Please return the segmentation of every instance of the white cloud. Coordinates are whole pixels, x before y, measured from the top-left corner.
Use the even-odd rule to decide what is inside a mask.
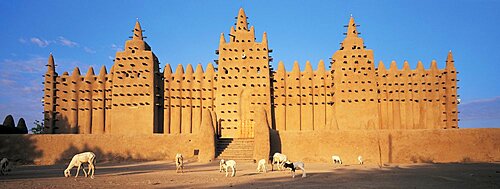
[[[45,47],[49,45],[51,43],[48,41],[40,38],[32,37],[30,40],[30,42],[35,44],[39,46],[40,47]]]
[[[85,52],[92,54],[95,54],[96,52],[96,51],[88,47],[85,47],[83,48]]]
[[[22,43],[24,43],[22,44],[29,42],[27,40],[23,38],[19,38],[19,42]]]
[[[11,86],[15,84],[16,82],[13,80],[8,79],[4,78],[1,78],[0,81],[0,86]]]
[[[115,45],[117,44],[112,44],[111,47],[112,50],[117,51],[123,51],[123,47],[121,46]]]
[[[481,99],[468,102],[459,105],[459,111],[462,112],[458,115],[460,116],[462,120],[477,120],[496,119],[500,119],[500,96],[497,96],[497,97],[485,99]]]
[[[35,93],[42,90],[42,88],[43,88],[41,84],[40,85],[32,86],[26,86],[22,87],[21,91],[25,93]]]
[[[0,64],[6,68],[16,68],[13,70],[16,70],[23,73],[35,73],[45,71],[46,67],[45,66],[47,63],[48,57],[35,56],[31,58],[24,60],[19,60],[5,59],[0,62]]]
[[[75,47],[79,46],[78,43],[75,42],[65,38],[61,36],[59,36],[58,40],[61,45],[71,47]]]

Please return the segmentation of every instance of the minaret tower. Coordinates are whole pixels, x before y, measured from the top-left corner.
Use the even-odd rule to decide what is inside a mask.
[[[243,9],[240,7],[235,26],[231,27],[229,34],[229,40],[227,43],[223,33],[221,34],[219,47],[215,54],[219,54],[218,63],[217,91],[216,98],[216,112],[221,131],[222,138],[252,138],[253,134],[254,114],[258,108],[264,108],[268,116],[269,124],[271,119],[270,114],[271,101],[270,90],[270,70],[269,65],[270,59],[266,32],[263,35],[262,42],[256,42],[254,28],[253,26],[249,28],[246,15]]]
[[[159,62],[155,54],[151,51],[151,47],[144,41],[143,31],[138,20],[134,27],[132,39],[126,42],[124,51],[115,53],[116,55],[113,72],[113,84],[112,91],[113,97],[112,106],[111,121],[113,126],[112,133],[121,134],[149,134],[153,132],[161,132],[163,129],[162,85],[161,79],[162,75],[159,72]]]
[[[334,102],[333,106],[339,129],[363,129],[367,128],[369,122],[378,123],[378,118],[377,95],[375,79],[375,70],[372,50],[368,50],[364,45],[363,39],[358,36],[360,34],[357,29],[358,25],[356,25],[353,17],[351,15],[347,29],[346,37],[341,44],[340,50],[336,51],[332,57],[331,66],[331,71],[333,78]]]
[[[446,64],[445,72],[446,80],[446,87],[445,91],[446,99],[445,103],[446,115],[446,129],[457,128],[458,128],[458,106],[459,100],[458,102],[457,87],[457,73],[456,69],[454,65],[454,61],[453,56],[451,50],[450,50],[447,57]]]
[[[56,130],[55,126],[56,116],[55,117],[56,111],[56,80],[57,74],[55,70],[55,66],[54,59],[52,53],[48,57],[47,71],[44,76],[44,90],[43,88],[44,93],[43,104],[44,110],[43,115],[44,113],[44,129],[43,133],[50,134],[54,134],[55,130]]]

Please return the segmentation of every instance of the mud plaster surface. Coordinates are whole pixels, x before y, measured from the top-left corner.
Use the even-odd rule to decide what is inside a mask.
[[[393,164],[380,167],[373,165],[336,165],[325,163],[306,163],[307,178],[300,178],[301,171],[297,172],[299,176],[293,179],[287,171],[277,171],[265,173],[255,173],[256,164],[242,162],[238,163],[236,177],[226,178],[223,173],[219,173],[217,163],[205,164],[186,162],[185,173],[176,175],[174,162],[168,161],[152,161],[148,162],[98,163],[96,167],[96,179],[85,178],[81,173],[79,178],[63,178],[63,171],[66,165],[62,164],[46,166],[17,166],[8,175],[0,176],[0,188],[146,188],[500,188],[500,163],[435,164]],[[76,170],[72,169],[73,176]]]

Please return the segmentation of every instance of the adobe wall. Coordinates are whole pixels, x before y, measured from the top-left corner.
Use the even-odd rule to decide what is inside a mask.
[[[279,133],[273,132],[271,143],[275,143],[272,147],[272,152],[280,151],[288,156],[291,161],[317,162],[332,162],[331,155],[339,155],[345,164],[357,164],[357,155],[363,155],[366,164],[397,163],[414,163],[421,162],[432,163],[467,162],[487,162],[500,161],[500,129],[463,129],[457,130],[453,129],[451,130],[391,130],[368,131],[359,130],[343,131],[303,131],[299,132],[293,131],[280,131]],[[276,145],[276,141],[281,141],[281,145]]]
[[[57,135],[0,135],[0,154],[12,160],[24,163],[32,163],[40,165],[45,165],[59,163],[68,163],[74,154],[85,151],[93,151],[97,156],[97,163],[107,160],[124,160],[128,159],[145,160],[173,160],[176,153],[182,153],[186,159],[194,157],[194,149],[198,147],[196,140],[196,135],[192,134],[162,135],[144,135],[138,136],[87,134],[59,134]]]
[[[271,152],[280,151],[287,155],[291,161],[318,162],[331,162],[331,155],[340,155],[345,164],[355,164],[358,155],[363,155],[366,164],[431,162],[436,163],[461,162],[489,162],[500,161],[500,129],[461,129],[459,130],[427,130],[365,131],[361,130],[345,131],[279,131],[281,132],[271,131]],[[131,159],[150,160],[156,160],[173,159],[176,153],[180,152],[188,159],[194,157],[194,150],[200,147],[198,137],[193,134],[144,135],[136,136],[88,134],[63,134],[59,135],[0,135],[0,154],[15,161],[44,165],[58,163],[67,163],[75,153],[90,150],[96,153],[98,161]]]

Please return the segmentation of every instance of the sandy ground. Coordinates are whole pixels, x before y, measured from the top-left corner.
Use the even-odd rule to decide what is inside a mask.
[[[146,162],[101,163],[96,166],[96,179],[85,178],[82,171],[78,178],[63,178],[63,171],[66,165],[38,166],[17,166],[7,175],[0,176],[0,188],[132,188],[262,188],[500,188],[500,163],[436,164],[388,165],[381,167],[374,165],[346,165],[336,166],[324,163],[314,163],[306,164],[307,178],[301,178],[301,171],[297,171],[297,176],[293,179],[288,171],[276,171],[265,173],[256,173],[256,163],[238,163],[236,177],[225,177],[223,173],[219,173],[218,163],[204,164],[187,162],[184,173],[175,173],[175,166],[173,162],[161,161]],[[76,168],[72,170],[72,175],[76,173]]]

